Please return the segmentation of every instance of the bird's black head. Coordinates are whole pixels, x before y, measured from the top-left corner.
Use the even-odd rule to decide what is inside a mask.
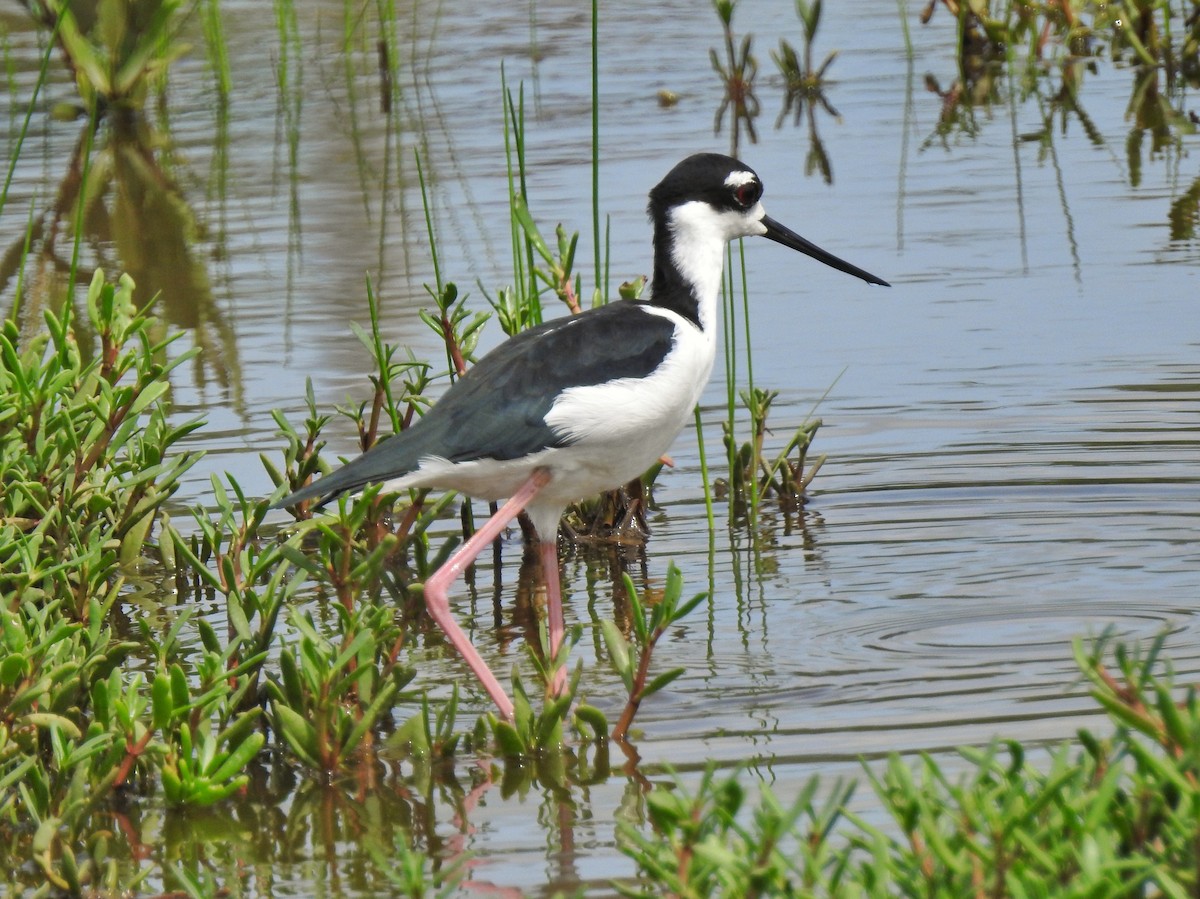
[[[762,182],[750,167],[731,157],[713,153],[702,153],[690,156],[679,163],[651,190],[648,208],[649,217],[657,223],[663,220],[669,210],[692,201],[704,202],[718,212],[743,212],[753,209],[763,194]]]
[[[762,236],[806,254],[830,266],[871,283],[886,286],[887,282],[827,252],[766,215],[761,203],[764,186],[753,169],[736,159],[720,154],[704,153],[690,156],[678,163],[649,194],[648,213],[655,227],[656,250],[672,246],[678,259],[687,260],[693,249],[713,238],[723,241],[749,236]]]

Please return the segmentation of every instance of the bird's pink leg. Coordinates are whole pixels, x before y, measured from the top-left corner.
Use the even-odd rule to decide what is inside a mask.
[[[448,593],[450,586],[474,560],[525,507],[551,479],[549,472],[538,468],[515,494],[442,566],[425,582],[424,592],[427,608],[431,616],[467,663],[506,720],[513,721],[513,702],[452,615],[449,604]],[[558,604],[560,643],[562,627],[561,600]],[[554,568],[555,583],[557,587],[557,561]]]
[[[565,627],[561,596],[560,576],[556,536],[554,538],[541,540],[540,544],[541,558],[547,595],[547,610],[550,652],[551,658],[557,657],[564,640]],[[560,696],[566,687],[566,668],[559,668],[551,684],[551,694]]]

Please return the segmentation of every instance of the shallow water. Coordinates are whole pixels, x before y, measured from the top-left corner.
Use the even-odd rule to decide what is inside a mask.
[[[1097,720],[1072,662],[1071,640],[1108,630],[1133,642],[1168,631],[1167,654],[1184,678],[1200,670],[1200,418],[1200,238],[1170,236],[1170,207],[1200,180],[1195,134],[1156,152],[1127,111],[1135,73],[1104,63],[1083,76],[1080,100],[1101,140],[1090,141],[1076,117],[1047,116],[1055,79],[1024,100],[1006,83],[996,104],[974,110],[974,133],[936,134],[942,99],[924,88],[927,74],[947,88],[955,75],[953,27],[943,10],[927,28],[911,21],[915,55],[908,61],[894,3],[847,1],[825,10],[816,55],[840,47],[827,93],[842,119],[816,115],[834,181],[805,173],[808,127],[773,127],[783,92],[768,55],[779,29],[798,46],[801,28],[786,0],[739,7],[734,29],[754,33],[759,66],[759,142],[738,152],[764,179],[769,213],[831,251],[891,281],[891,290],[874,289],[765,242],[746,243],[755,384],[781,391],[770,420],[780,441],[815,407],[823,421],[813,451],[829,455],[800,514],[766,509],[752,531],[707,530],[695,430],[682,434],[658,489],[644,571],[659,583],[670,559],[682,566],[687,592],[710,590],[712,597],[666,639],[657,661],[688,672],[641,710],[637,743],[645,770],[750,764],[786,799],[810,776],[856,775],[859,758],[984,743],[996,735],[1051,742]],[[368,361],[347,322],[366,322],[365,276],[382,296],[385,335],[425,358],[441,358],[436,338],[417,318],[433,277],[412,152],[419,146],[433,198],[442,273],[472,294],[476,306],[510,280],[500,72],[525,91],[532,210],[547,234],[557,220],[580,230],[586,296],[591,285],[589,20],[570,2],[482,10],[463,3],[402,13],[403,113],[391,124],[379,113],[372,53],[363,53],[349,83],[338,52],[342,15],[329,4],[302,4],[303,76],[297,166],[288,166],[285,119],[276,104],[274,32],[263,35],[259,3],[224,3],[235,83],[224,153],[214,149],[210,78],[197,55],[176,64],[169,94],[185,192],[203,229],[191,256],[207,283],[200,301],[166,303],[169,318],[207,351],[176,385],[179,416],[209,419],[190,445],[209,453],[188,477],[182,505],[210,503],[209,475],[231,472],[252,495],[271,488],[257,455],[278,453],[271,409],[302,419],[305,377],[323,406],[366,398]],[[601,29],[601,206],[611,217],[611,283],[649,272],[645,193],[678,158],[698,150],[729,151],[729,123],[712,135],[721,89],[706,56],[721,36],[707,4],[605,4]],[[548,789],[517,799],[486,791],[459,838],[446,802],[429,812],[450,849],[474,852],[473,882],[529,891],[583,884],[603,893],[608,878],[633,872],[614,846],[614,823],[635,802],[627,779],[611,776],[564,800]],[[613,715],[621,706],[621,683],[594,659],[595,617],[611,614],[611,569],[592,552],[566,560],[567,620],[583,622],[586,698]],[[79,126],[36,118],[0,227],[5,248],[52,195]],[[501,629],[492,621],[488,572],[461,606],[480,651],[501,671],[522,657],[523,629],[510,617],[519,548],[506,548]],[[316,836],[275,867],[271,895],[306,895],[329,878],[329,843]],[[725,385],[715,377],[701,407],[709,458],[719,454]],[[37,47],[18,19],[6,19],[21,78],[33,78]],[[462,675],[462,665],[430,646],[420,682],[443,685]],[[340,452],[354,453],[348,424],[330,430]],[[71,98],[71,87],[58,77],[44,102]],[[678,91],[678,105],[659,108],[658,89]],[[101,243],[97,258],[116,270],[118,257]],[[470,712],[487,708],[482,693],[467,692]],[[1171,102],[1195,111],[1193,94]]]

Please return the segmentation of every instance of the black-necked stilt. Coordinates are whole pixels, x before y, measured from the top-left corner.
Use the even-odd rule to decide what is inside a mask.
[[[871,283],[887,286],[887,282],[828,253],[767,216],[761,204],[762,184],[755,172],[738,160],[718,154],[698,154],[681,161],[650,193],[648,211],[654,227],[654,269],[649,300],[615,303],[542,324],[513,337],[479,360],[413,427],[384,440],[339,470],[277,502],[286,507],[316,497],[329,498],[380,481],[389,489],[428,487],[451,489],[485,500],[509,499],[424,585],[428,611],[472,669],[505,718],[512,720],[513,703],[450,613],[447,591],[463,570],[524,509],[539,536],[546,585],[551,652],[558,653],[564,634],[556,540],[560,516],[570,503],[620,485],[640,475],[664,453],[691,414],[710,375],[716,348],[715,327],[725,245],[737,237],[761,235]]]

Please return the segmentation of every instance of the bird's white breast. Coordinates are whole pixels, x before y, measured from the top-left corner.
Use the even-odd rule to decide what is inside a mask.
[[[570,467],[581,496],[609,489],[640,475],[664,453],[689,418],[711,373],[715,352],[715,337],[670,310],[646,305],[645,313],[670,319],[675,327],[672,347],[657,368],[645,378],[627,377],[597,385],[571,387],[561,394],[546,417],[546,424],[572,444],[556,452],[555,463]]]

